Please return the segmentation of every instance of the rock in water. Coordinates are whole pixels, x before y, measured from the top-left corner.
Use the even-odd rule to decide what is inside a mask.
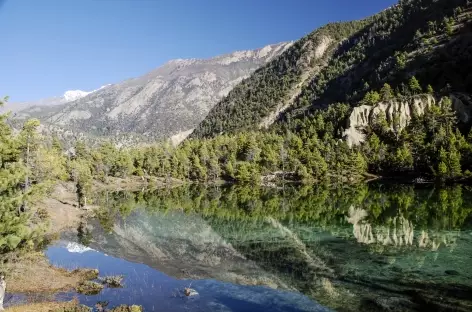
[[[185,288],[184,291],[185,296],[194,298],[198,296],[199,296],[199,294],[196,290],[189,288]]]
[[[454,270],[447,270],[444,272],[448,275],[460,275],[460,273],[458,271]]]

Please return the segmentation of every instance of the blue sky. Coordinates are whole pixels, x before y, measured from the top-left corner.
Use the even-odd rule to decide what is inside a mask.
[[[67,90],[79,89],[88,91],[109,83],[114,83],[144,74],[171,59],[180,58],[205,58],[238,50],[253,49],[274,43],[298,39],[316,28],[329,22],[362,18],[375,13],[397,2],[396,0],[0,0],[0,95],[9,95],[12,102],[38,99],[61,94]]]

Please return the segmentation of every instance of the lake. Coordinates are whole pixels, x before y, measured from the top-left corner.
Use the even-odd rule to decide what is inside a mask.
[[[65,232],[56,244],[48,248],[47,255],[53,264],[68,268],[87,267],[98,268],[102,276],[119,274],[124,276],[124,288],[107,288],[98,295],[90,296],[78,295],[81,302],[92,307],[99,301],[108,302],[109,307],[125,303],[142,305],[145,311],[436,311],[472,311],[472,188],[460,185],[438,188],[431,185],[401,185],[374,183],[355,187],[303,187],[263,188],[243,186],[202,186],[194,185],[151,192],[126,193],[122,192],[97,194],[95,201],[100,207],[95,219],[89,221],[85,230]],[[190,286],[200,294],[194,297],[185,297],[182,290]],[[65,293],[59,298],[68,299],[77,294]]]

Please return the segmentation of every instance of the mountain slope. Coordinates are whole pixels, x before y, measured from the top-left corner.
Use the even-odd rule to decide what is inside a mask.
[[[471,63],[471,21],[470,4],[465,0],[401,0],[399,4],[362,21],[330,24],[299,40],[280,57],[259,70],[239,85],[225,98],[212,109],[206,118],[194,132],[193,137],[212,137],[222,132],[231,133],[268,125],[277,119],[283,125],[295,130],[314,109],[323,108],[338,102],[344,102],[354,106],[371,90],[380,89],[384,83],[389,83],[399,94],[406,89],[405,84],[411,76],[415,75],[425,88],[429,83],[435,90],[445,91],[468,92],[472,88]],[[315,44],[320,42],[320,37],[333,39],[322,59],[306,52],[305,43],[310,41]],[[319,68],[313,71],[314,66],[298,66],[301,55],[307,56],[307,62]],[[303,76],[308,76],[309,82],[303,83]]]
[[[224,96],[243,79],[249,76],[252,72],[284,51],[292,43],[280,43],[252,51],[240,51],[206,60],[190,59],[186,60],[180,59],[171,61],[143,76],[112,85],[77,100],[58,107],[44,114],[29,111],[21,113],[38,117],[46,124],[57,127],[65,127],[73,132],[82,132],[96,136],[123,136],[136,135],[153,139],[161,139],[180,134],[183,139],[182,131],[187,133],[197,125],[206,115],[215,103]]]
[[[282,111],[289,106],[301,91],[302,86],[323,68],[341,40],[358,30],[366,22],[362,21],[330,24],[315,31],[298,41],[280,56],[262,68],[256,71],[250,78],[243,81],[212,109],[208,116],[193,133],[191,137],[208,137],[224,131],[228,132],[249,129],[256,127],[263,128],[268,126],[278,115]]]

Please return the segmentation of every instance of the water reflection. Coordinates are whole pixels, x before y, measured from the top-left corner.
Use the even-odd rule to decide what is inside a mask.
[[[264,285],[273,288],[299,291],[332,308],[343,311],[399,309],[406,310],[436,309],[466,311],[472,309],[472,234],[471,230],[472,192],[468,187],[459,185],[441,189],[409,186],[373,184],[352,188],[310,187],[277,189],[241,187],[209,187],[193,186],[162,190],[152,193],[104,193],[96,201],[101,207],[97,213],[97,222],[86,226],[91,235],[90,246],[113,256],[149,265],[171,276],[181,279],[213,279],[243,285]]]

